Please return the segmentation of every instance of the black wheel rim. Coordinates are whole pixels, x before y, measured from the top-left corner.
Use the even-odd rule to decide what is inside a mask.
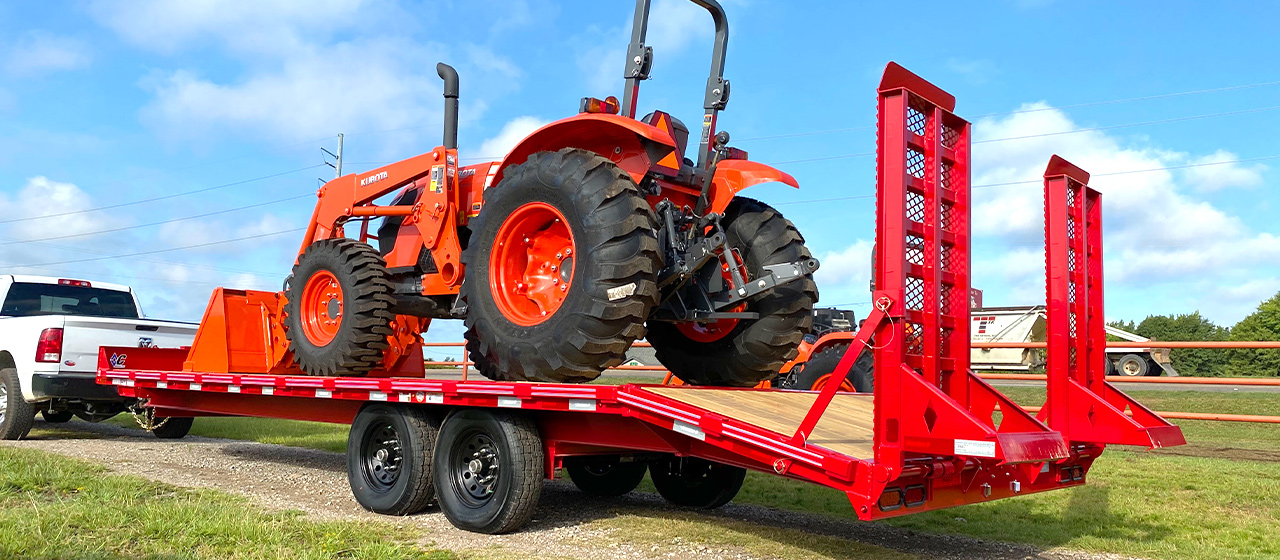
[[[462,443],[455,448],[450,458],[450,468],[454,490],[464,502],[473,507],[481,506],[492,499],[498,480],[501,458],[498,446],[488,434],[480,431],[472,431],[459,438]]]
[[[403,450],[398,432],[390,422],[380,421],[370,425],[365,434],[361,463],[364,477],[374,491],[385,492],[392,488],[398,480],[403,466]]]

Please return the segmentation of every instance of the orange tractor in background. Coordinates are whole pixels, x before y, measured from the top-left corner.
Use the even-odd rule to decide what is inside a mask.
[[[638,85],[649,76],[653,50],[644,44],[651,1],[637,0],[626,64],[624,99],[582,99],[579,114],[552,123],[530,134],[500,161],[461,166],[457,155],[459,75],[443,62],[436,68],[444,81],[445,129],[443,145],[430,152],[366,172],[342,176],[323,185],[295,265],[282,293],[217,291],[187,364],[187,370],[285,373],[292,371],[325,376],[404,375],[421,370],[420,335],[434,318],[465,318],[467,349],[477,369],[489,379],[582,382],[621,362],[633,341],[646,336],[664,365],[685,381],[703,385],[750,386],[776,375],[808,331],[818,294],[811,275],[818,267],[793,224],[767,204],[737,195],[745,188],[769,181],[799,186],[789,174],[747,159],[747,153],[728,146],[729,134],[717,131],[717,117],[729,99],[729,82],[722,78],[729,30],[725,12],[715,0],[692,0],[711,13],[716,30],[700,135],[688,159],[689,128],[668,113],[655,111],[637,119]],[[375,202],[398,191],[389,205]],[[383,219],[372,233],[371,220]]]

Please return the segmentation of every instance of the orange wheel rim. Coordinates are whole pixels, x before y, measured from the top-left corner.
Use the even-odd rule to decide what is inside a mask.
[[[568,296],[572,286],[576,249],[571,230],[564,215],[556,208],[544,202],[531,202],[519,207],[506,218],[498,232],[490,261],[490,288],[499,311],[509,320],[520,326],[532,326],[545,321],[558,310]]]
[[[815,391],[819,391],[823,390],[830,380],[833,374],[825,374],[814,381],[811,390]],[[846,379],[840,383],[839,391],[850,392],[856,392],[856,391],[852,384]]]
[[[325,346],[336,338],[341,323],[343,310],[343,297],[341,287],[335,275],[327,270],[320,270],[311,276],[305,284],[300,305],[300,323],[305,336],[314,346]]]

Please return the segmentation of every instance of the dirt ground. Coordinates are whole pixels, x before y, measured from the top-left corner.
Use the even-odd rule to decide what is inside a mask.
[[[209,488],[240,495],[265,508],[299,510],[317,519],[372,521],[418,528],[427,534],[425,540],[437,547],[485,557],[616,559],[687,558],[759,558],[746,551],[727,547],[718,548],[685,541],[674,535],[660,545],[630,543],[611,534],[616,531],[600,522],[624,514],[658,518],[675,512],[654,494],[636,493],[617,499],[592,498],[577,491],[570,482],[554,481],[546,483],[535,520],[521,532],[498,536],[479,535],[454,529],[437,509],[409,517],[386,517],[364,511],[355,501],[348,488],[343,454],[243,441],[194,437],[164,442],[144,433],[114,426],[75,422],[55,428],[38,420],[35,438],[4,445],[41,450],[101,463],[113,471],[182,487]],[[964,537],[929,535],[874,523],[861,523],[762,507],[731,504],[717,511],[693,514],[708,524],[746,523],[755,535],[766,537],[781,527],[869,544],[932,559],[1047,559],[1064,560],[1124,558],[1070,551],[1042,551],[1029,546],[990,542]]]

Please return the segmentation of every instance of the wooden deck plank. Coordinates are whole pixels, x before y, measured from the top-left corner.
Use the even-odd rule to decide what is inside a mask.
[[[760,427],[789,437],[795,432],[816,399],[818,393],[800,392],[724,390],[704,388],[673,387],[646,387],[647,391],[718,414]],[[810,445],[817,445],[858,459],[871,459],[873,455],[873,397],[869,394],[837,393],[808,440]]]

